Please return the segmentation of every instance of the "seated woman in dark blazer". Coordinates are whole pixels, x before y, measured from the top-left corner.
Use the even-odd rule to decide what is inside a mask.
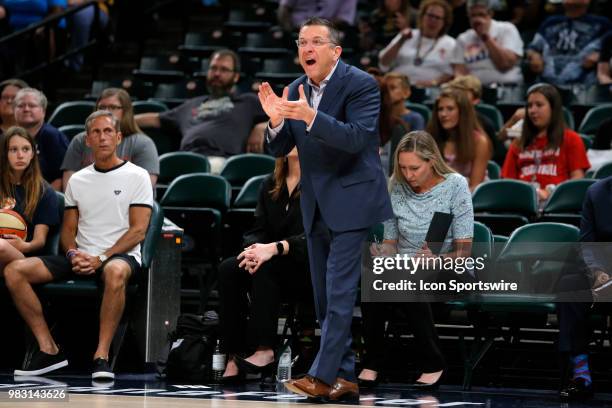
[[[295,147],[286,157],[277,159],[274,173],[263,182],[255,215],[255,227],[244,235],[244,250],[236,257],[225,259],[219,267],[220,323],[222,343],[229,358],[223,378],[224,383],[239,380],[245,372],[271,373],[276,364],[275,352],[278,313],[282,292],[290,293],[292,299],[301,298],[312,302],[312,293],[308,263],[308,258],[300,205],[300,168]],[[239,356],[249,349],[255,349],[254,353],[245,359]],[[248,293],[250,300],[250,308],[247,297]]]

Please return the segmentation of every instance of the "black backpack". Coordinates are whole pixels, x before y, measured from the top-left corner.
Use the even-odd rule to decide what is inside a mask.
[[[158,375],[167,379],[194,382],[208,382],[211,373],[212,357],[216,343],[218,328],[218,319],[214,316],[190,314],[183,314],[178,317],[176,330],[168,335],[168,345],[162,357],[158,360],[157,367]]]

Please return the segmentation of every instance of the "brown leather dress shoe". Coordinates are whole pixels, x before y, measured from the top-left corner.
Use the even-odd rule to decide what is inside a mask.
[[[359,388],[357,383],[351,382],[339,377],[338,377],[331,390],[329,393],[329,400],[337,401],[358,400],[359,398]]]
[[[318,379],[309,375],[307,375],[302,378],[290,380],[284,383],[288,390],[294,393],[306,396],[310,398],[327,400],[331,390],[330,386]]]

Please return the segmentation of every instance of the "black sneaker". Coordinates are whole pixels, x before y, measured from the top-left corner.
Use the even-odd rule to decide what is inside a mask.
[[[108,360],[102,358],[98,358],[94,360],[94,367],[92,373],[92,379],[101,380],[114,380],[114,374],[110,368]]]
[[[55,355],[48,354],[39,350],[32,355],[32,356],[28,362],[27,362],[22,370],[14,370],[14,376],[36,376],[48,373],[66,366],[68,365],[68,361],[61,350]]]

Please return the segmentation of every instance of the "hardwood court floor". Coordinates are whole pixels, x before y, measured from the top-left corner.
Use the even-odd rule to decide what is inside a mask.
[[[71,394],[69,398],[69,402],[0,402],[0,408],[9,407],[24,408],[28,407],[39,408],[61,408],[65,407],[72,408],[138,408],[142,407],[149,408],[219,408],[242,407],[247,408],[251,407],[272,408],[299,408],[346,407],[346,405],[330,404],[298,404],[290,402],[283,403],[279,402],[225,400],[217,399],[191,399],[181,398],[159,397],[125,396],[93,395],[75,395]]]
[[[241,386],[229,387],[201,384],[166,383],[148,374],[119,374],[113,384],[94,384],[88,375],[55,375],[48,378],[38,377],[16,377],[0,374],[0,408],[63,408],[221,408],[309,408],[361,406],[374,407],[415,407],[420,408],[457,407],[508,408],[567,408],[568,404],[559,402],[555,391],[550,390],[486,388],[477,388],[469,392],[464,392],[457,386],[448,385],[427,393],[410,390],[403,384],[386,384],[374,390],[362,390],[360,401],[355,403],[329,404],[311,404],[302,397],[285,392],[281,385],[278,391],[271,387],[261,388],[258,383],[250,383]],[[49,390],[65,390],[69,400],[56,401],[31,398],[18,400],[9,398],[9,394],[15,395],[16,390],[31,392]],[[595,408],[612,407],[612,394],[598,393],[595,398],[586,402],[569,404],[571,408]]]

